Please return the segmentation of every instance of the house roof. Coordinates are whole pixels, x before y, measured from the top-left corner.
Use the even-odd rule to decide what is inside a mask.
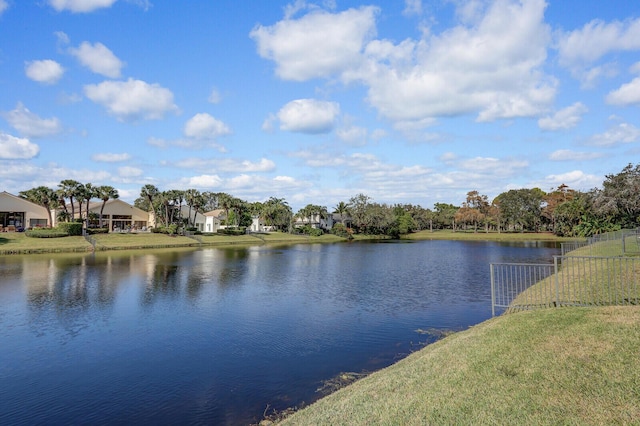
[[[204,213],[205,216],[220,218],[225,216],[226,214],[225,210],[223,209],[217,209],[207,212]]]

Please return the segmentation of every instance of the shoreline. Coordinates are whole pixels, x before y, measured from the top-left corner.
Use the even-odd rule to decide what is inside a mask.
[[[0,233],[0,255],[58,254],[63,253],[85,253],[124,250],[145,250],[175,248],[231,247],[236,246],[308,244],[350,242],[350,240],[330,234],[314,237],[276,232],[265,234],[249,234],[238,236],[212,235],[182,236],[171,236],[164,234],[138,233],[114,234],[98,234],[88,237],[76,236],[57,238],[37,238],[27,237],[22,233]],[[520,242],[552,242],[559,243],[576,239],[558,237],[550,233],[514,233],[456,232],[439,230],[434,232],[421,231],[403,236],[396,241],[448,240],[471,241]],[[352,241],[356,242],[361,241],[392,240],[388,237],[382,236],[357,235]]]

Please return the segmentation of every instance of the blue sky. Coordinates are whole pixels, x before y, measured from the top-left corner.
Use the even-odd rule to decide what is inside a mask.
[[[563,183],[584,191],[601,185],[605,177],[640,159],[640,3],[626,0],[519,0],[292,1],[202,0],[0,0],[0,189],[14,193],[44,184],[55,189],[63,178],[116,187],[125,201],[133,202],[144,184],[155,184],[160,190],[197,188],[202,191],[226,192],[247,201],[264,201],[273,196],[286,199],[295,211],[310,203],[331,207],[362,192],[380,203],[413,203],[431,209],[436,201],[460,205],[472,189],[492,198],[509,189],[540,187],[547,192]]]

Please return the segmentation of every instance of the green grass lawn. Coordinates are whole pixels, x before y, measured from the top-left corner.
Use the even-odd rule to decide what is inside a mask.
[[[569,424],[582,425],[637,424],[640,414],[640,306],[627,307],[573,308],[552,309],[517,313],[498,317],[432,344],[387,368],[372,374],[324,398],[286,419],[282,425],[438,425],[525,424],[546,425]]]
[[[428,230],[421,231],[403,236],[402,239],[423,240],[441,240],[494,241],[516,242],[519,241],[553,241],[558,242],[576,240],[572,238],[567,238],[559,237],[551,233],[546,232],[542,233],[523,233],[491,232],[487,233],[479,230],[476,234],[472,231],[462,231],[454,232],[450,230],[435,230],[433,233]]]
[[[0,234],[0,254],[10,254],[58,252],[80,252],[92,250],[92,246],[83,237],[79,236],[59,238],[32,238],[26,237],[25,233],[20,232],[6,232]]]

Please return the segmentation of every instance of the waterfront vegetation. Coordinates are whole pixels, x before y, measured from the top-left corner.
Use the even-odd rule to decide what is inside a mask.
[[[148,232],[95,234],[86,239],[81,236],[68,236],[60,238],[30,238],[24,233],[0,233],[0,254],[20,254],[58,252],[78,252],[107,250],[182,247],[275,244],[319,243],[331,243],[347,241],[349,239],[330,234],[325,234],[318,236],[281,232],[235,235],[209,234],[197,235],[191,237]],[[402,237],[407,240],[442,240],[497,241],[563,241],[568,240],[550,233],[496,233],[454,232],[450,230],[421,231]],[[389,238],[381,235],[358,235],[353,236],[354,241]],[[46,229],[38,232],[48,232]]]

